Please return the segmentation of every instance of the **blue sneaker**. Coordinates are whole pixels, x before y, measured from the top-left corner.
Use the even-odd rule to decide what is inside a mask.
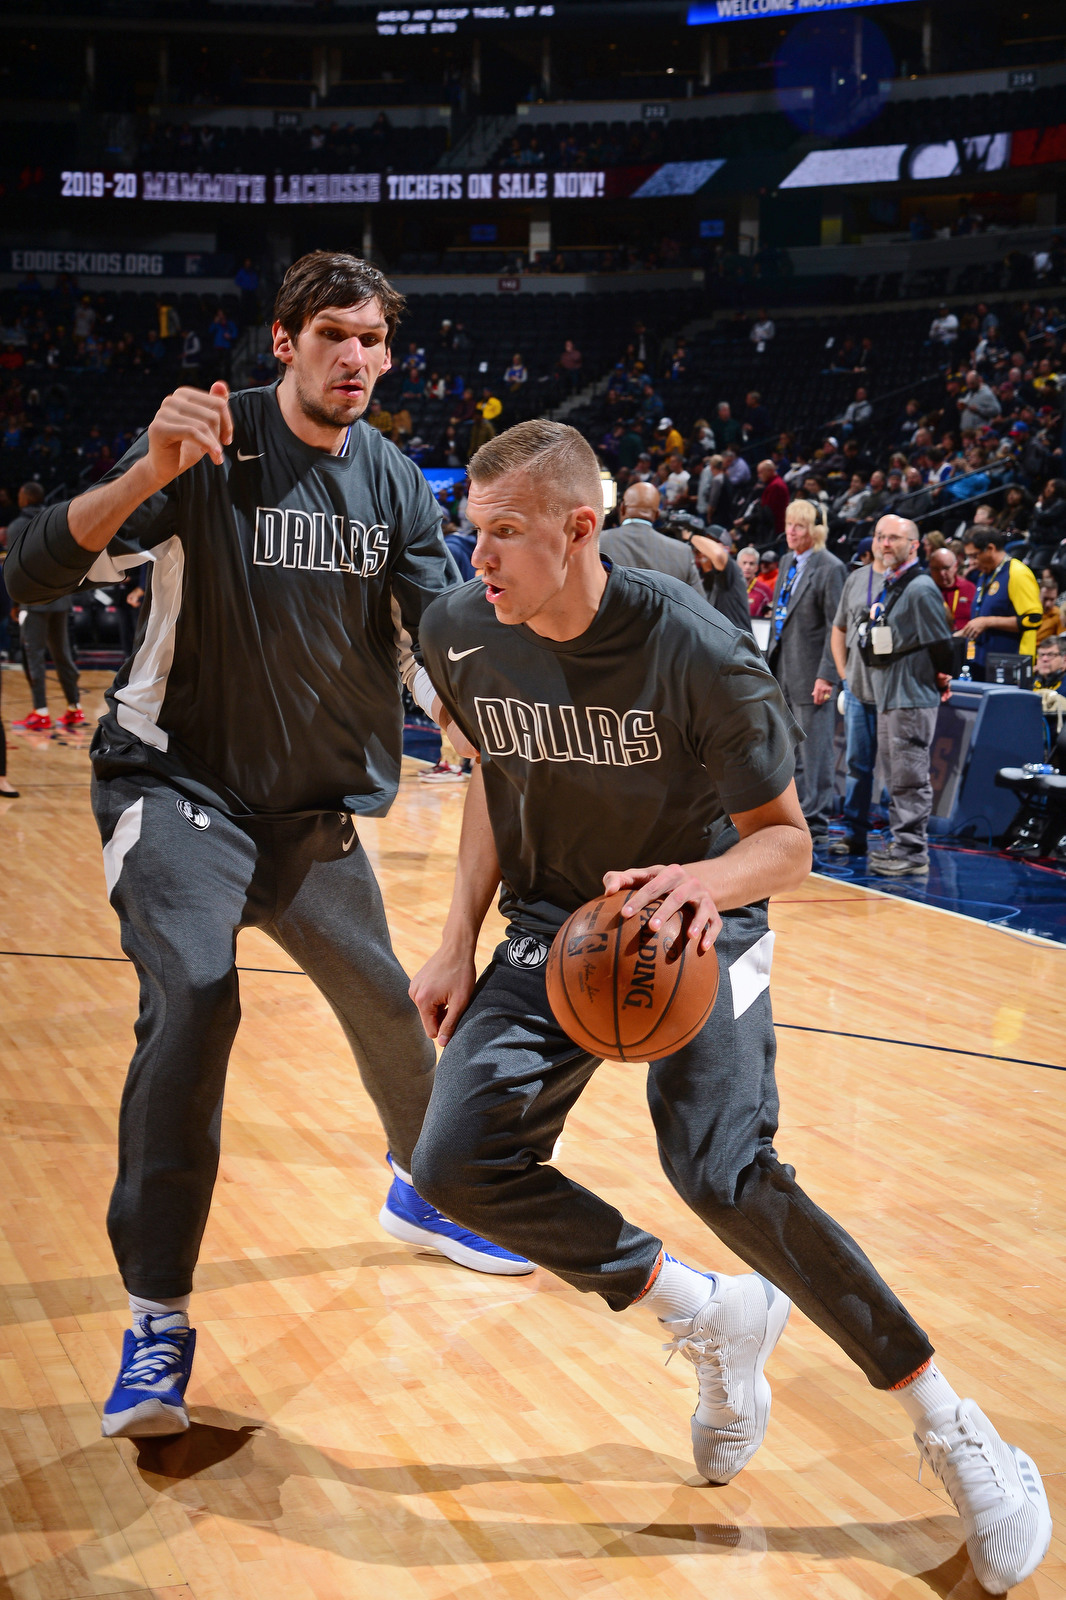
[[[189,1419],[183,1398],[191,1373],[196,1336],[184,1311],[158,1315],[137,1316],[134,1328],[125,1330],[120,1371],[101,1418],[101,1431],[104,1437],[143,1437],[181,1433],[189,1428]]]
[[[503,1248],[450,1221],[418,1195],[411,1183],[394,1176],[386,1201],[379,1215],[379,1223],[388,1234],[404,1242],[435,1250],[455,1262],[476,1271],[496,1275],[527,1275],[535,1270],[534,1263]]]

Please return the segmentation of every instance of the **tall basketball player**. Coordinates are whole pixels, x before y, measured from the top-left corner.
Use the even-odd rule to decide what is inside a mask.
[[[979,1581],[1000,1593],[1035,1569],[1050,1542],[1050,1515],[1038,1471],[935,1368],[931,1344],[855,1242],[803,1192],[774,1150],[777,1123],[767,898],[807,876],[811,847],[792,776],[797,729],[752,642],[671,577],[605,565],[597,548],[603,507],[596,458],[578,432],[559,423],[529,421],[499,436],[472,458],[468,514],[478,531],[474,581],[434,601],[420,630],[426,664],[448,710],[482,754],[466,803],[454,895],[442,945],[411,985],[429,1035],[448,1040],[412,1165],[418,1189],[453,1217],[622,1311],[637,1304],[654,1310],[699,1375],[699,1402],[691,1425],[696,1467],[713,1482],[728,1482],[754,1454],[765,1435],[771,1395],[762,1370],[794,1302],[856,1361],[873,1385],[894,1392],[914,1424],[918,1446],[957,1504]],[[711,1017],[693,1043],[649,1068],[648,1096],[664,1169],[680,1196],[756,1273],[744,1276],[705,1275],[665,1253],[661,1241],[550,1164],[566,1116],[598,1064],[558,1028],[544,991],[547,944],[569,913],[604,889],[630,891],[624,916],[665,897],[648,924],[656,930],[677,907],[690,907],[689,937],[716,944],[722,981]],[[477,982],[473,964],[476,935],[498,884],[509,935]]]
[[[484,1272],[532,1272],[531,1263],[450,1223],[415,1193],[408,1170],[431,1090],[434,1060],[391,945],[378,887],[358,837],[355,818],[386,813],[397,789],[401,753],[400,667],[417,701],[434,716],[440,705],[411,650],[425,606],[458,579],[440,535],[439,511],[421,473],[389,441],[360,421],[382,372],[404,300],[375,268],[348,255],[315,252],[290,267],[275,305],[274,348],[285,374],[274,386],[229,396],[220,382],[207,393],[183,387],[164,401],[146,433],[94,490],[45,511],[26,527],[7,559],[6,580],[16,600],[44,600],[149,561],[152,574],[133,653],[117,676],[91,750],[107,888],[141,984],[136,1046],[121,1106],[118,1173],[107,1224],[134,1318],[102,1424],[106,1436],[169,1433],[189,1426],[184,1400],[196,1338],[188,1320],[189,1293],[217,1169],[224,1080],[240,1012],[234,938],[239,927],[260,926],[304,969],[328,1000],[342,1026],[387,1134],[393,1177],[380,1219],[387,1231]]]

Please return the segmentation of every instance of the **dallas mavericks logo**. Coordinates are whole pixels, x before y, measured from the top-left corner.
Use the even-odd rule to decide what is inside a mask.
[[[530,935],[523,935],[510,940],[507,947],[507,958],[511,964],[521,968],[537,968],[544,964],[548,954],[548,947],[540,940]]]
[[[182,797],[176,803],[176,808],[187,821],[198,830],[204,830],[210,826],[210,819],[207,814],[189,800]]]

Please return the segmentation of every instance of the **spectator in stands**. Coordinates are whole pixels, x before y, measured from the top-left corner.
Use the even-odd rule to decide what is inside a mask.
[[[759,575],[762,582],[770,587],[772,595],[779,571],[779,559],[776,550],[771,548],[761,551],[759,561]]]
[[[680,453],[683,448],[683,441],[680,433],[669,416],[662,416],[659,421],[656,431],[657,437],[655,443],[656,448],[667,458],[674,453]]]
[[[705,522],[713,522],[729,526],[731,499],[731,489],[726,474],[722,455],[713,454],[706,461],[701,471],[698,483],[696,511]]]
[[[660,493],[651,483],[637,483],[629,486],[623,497],[621,507],[622,518],[617,528],[604,530],[600,539],[600,552],[609,560],[621,566],[657,571],[676,578],[704,595],[703,582],[692,550],[680,541],[657,532],[654,526],[660,507]]]
[[[868,558],[847,575],[832,625],[831,646],[837,672],[844,684],[844,727],[847,771],[843,814],[844,835],[829,842],[828,849],[831,854],[862,856],[866,853],[877,751],[877,709],[874,689],[860,645],[860,627],[869,622],[870,612],[884,585],[884,568],[879,550],[871,538],[860,541]]]
[[[931,323],[928,336],[928,342],[941,348],[946,352],[958,338],[959,324],[957,315],[942,303],[938,309],[937,315]]]
[[[215,377],[228,381],[231,375],[232,352],[238,338],[237,326],[220,306],[216,311],[209,329],[209,336],[214,355],[214,369]]]
[[[1066,635],[1049,636],[1038,645],[1036,659],[1033,688],[1036,692],[1062,695],[1064,691],[1064,677],[1066,677]]]
[[[728,402],[719,402],[716,408],[715,437],[717,448],[723,452],[736,445],[742,436],[741,424],[731,416],[731,408]]]
[[[1066,480],[1055,478],[1046,482],[1042,493],[1033,510],[1029,523],[1029,564],[1038,569],[1044,566],[1051,558],[1054,552],[1066,537]]]
[[[404,371],[400,395],[401,405],[416,404],[425,397],[425,381],[422,372],[415,367],[407,367]]]
[[[260,320],[259,285],[259,274],[255,268],[251,257],[246,257],[235,275],[234,282],[241,294],[241,320],[245,326],[254,327],[258,325]]]
[[[72,327],[73,336],[76,340],[88,338],[92,334],[97,318],[97,313],[92,303],[91,295],[85,294],[75,309]]]
[[[1063,617],[1060,605],[1060,586],[1058,578],[1049,567],[1042,572],[1039,582],[1039,591],[1043,608],[1043,615],[1037,631],[1036,642],[1037,652],[1044,639],[1057,636],[1063,632]]]
[[[904,468],[903,479],[904,499],[896,509],[911,520],[917,522],[932,509],[932,498],[924,486],[921,473],[914,465]]]
[[[528,380],[528,372],[525,366],[520,352],[515,352],[511,362],[504,374],[504,382],[512,395],[519,393]]]
[[[983,681],[986,675],[987,656],[996,653],[1034,656],[1036,635],[1043,613],[1038,583],[1034,573],[1019,560],[1007,556],[1005,548],[1009,535],[995,528],[971,529],[965,535],[965,553],[974,560],[976,591],[971,619],[958,631],[968,641],[966,660],[973,678]]]
[[[845,435],[849,436],[865,430],[872,419],[873,409],[866,389],[860,386],[856,390],[854,398],[845,409],[841,417],[835,420]]]
[[[641,383],[640,392],[641,396],[640,407],[640,413],[646,426],[657,427],[663,416],[664,410],[662,401],[655,390],[654,385],[650,379],[644,379]]]
[[[820,848],[828,842],[828,820],[833,797],[833,744],[837,674],[831,646],[831,632],[845,578],[844,564],[825,549],[826,530],[811,502],[797,501],[787,508],[785,531],[788,552],[781,561],[774,592],[772,634],[768,659],[787,702],[807,738],[796,751],[796,781],[800,802],[815,844]]]
[[[669,363],[669,379],[674,382],[682,381],[688,374],[686,344],[684,338],[679,337],[676,342],[676,346]]]
[[[971,369],[966,375],[964,392],[959,396],[956,403],[960,414],[960,428],[964,431],[979,429],[998,418],[1001,413],[1000,404],[992,390],[976,370]]]
[[[749,337],[757,352],[763,351],[768,343],[774,339],[776,332],[775,325],[765,309],[761,309],[758,313],[750,332]]]
[[[757,466],[755,483],[748,502],[734,524],[737,532],[749,538],[770,539],[780,538],[785,530],[786,513],[789,505],[788,489],[778,474],[772,460],[764,460]]]
[[[929,762],[939,703],[949,692],[953,651],[940,591],[918,565],[918,530],[910,520],[890,515],[879,520],[874,534],[885,570],[885,584],[870,613],[870,647],[866,657],[878,711],[877,740],[886,767],[892,844],[869,854],[869,871],[886,877],[923,876],[929,872],[927,827],[933,801]]]
[[[750,617],[759,618],[766,616],[772,604],[772,586],[764,582],[760,577],[760,556],[755,546],[749,545],[738,552],[737,564],[745,583],[748,599]]]
[[[1034,502],[1031,492],[1021,484],[1013,484],[1008,488],[995,522],[995,526],[1014,532],[1025,532],[1029,527]]]
[[[364,419],[368,425],[376,429],[386,436],[391,435],[394,426],[392,414],[382,408],[381,401],[376,397],[372,397]]]
[[[676,450],[668,456],[666,465],[668,470],[662,486],[662,498],[671,509],[678,509],[689,497],[690,473],[685,469],[682,455]]]
[[[959,573],[957,556],[949,546],[944,545],[930,553],[928,560],[928,571],[940,592],[952,633],[957,635],[970,619],[976,591],[975,586]]]
[[[579,387],[583,362],[582,354],[571,339],[567,339],[564,344],[564,348],[557,360],[557,367],[562,382],[572,391]]]
[[[746,395],[745,410],[741,423],[743,436],[746,444],[758,443],[768,438],[773,427],[769,411],[762,402],[761,393],[753,390]]]

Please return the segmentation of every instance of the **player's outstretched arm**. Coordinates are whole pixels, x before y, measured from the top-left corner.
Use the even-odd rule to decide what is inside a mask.
[[[73,499],[68,506],[67,521],[72,539],[86,551],[102,551],[136,509],[206,455],[217,465],[223,464],[223,447],[233,440],[233,427],[226,383],[214,382],[209,392],[182,386],[164,400],[147,431],[148,445],[145,455],[120,476]]]
[[[481,766],[474,766],[466,796],[452,900],[439,949],[413,978],[408,991],[417,1007],[427,1036],[445,1046],[471,998],[476,980],[476,941],[487,911],[499,887],[500,869],[488,814]]]
[[[642,907],[663,896],[663,903],[648,923],[656,931],[675,911],[686,905],[693,907],[688,929],[689,938],[702,938],[702,949],[709,949],[721,928],[720,912],[745,906],[799,885],[810,872],[812,855],[810,837],[793,781],[783,793],[768,804],[731,817],[740,837],[738,843],[715,859],[685,864],[660,865],[610,872],[604,876],[605,891],[633,890],[622,910],[623,918],[635,915]]]

